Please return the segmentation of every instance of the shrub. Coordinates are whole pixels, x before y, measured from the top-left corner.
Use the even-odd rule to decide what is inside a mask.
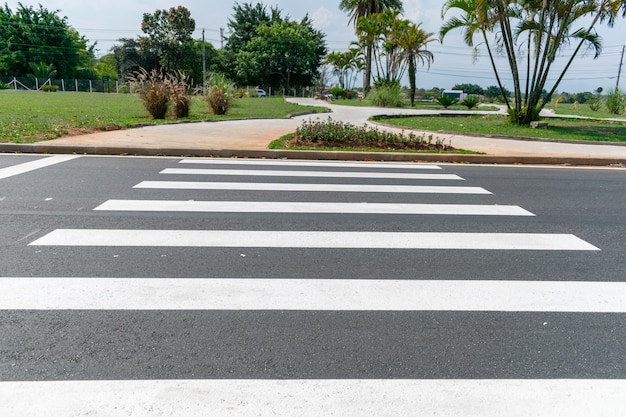
[[[515,107],[507,110],[508,116],[508,121],[511,123],[517,123],[516,111]],[[536,121],[540,120],[540,109],[535,107],[531,113],[531,121]],[[522,113],[526,113],[526,107],[522,107]]]
[[[587,103],[591,111],[596,112],[600,110],[602,106],[602,102],[599,100],[594,99],[592,100],[588,100]]]
[[[214,115],[220,115],[226,114],[231,105],[231,99],[234,89],[233,83],[228,80],[224,74],[214,73],[209,78],[207,92],[207,101]]]
[[[191,91],[188,77],[187,77],[183,71],[179,71],[169,75],[166,78],[166,83],[169,90],[169,100],[174,106],[173,110],[176,118],[183,118],[189,116],[191,104]]]
[[[147,111],[151,114],[154,119],[165,119],[168,109],[170,98],[170,90],[166,76],[162,71],[154,69],[149,72],[141,67],[129,80],[135,84],[138,89],[138,93],[142,100]]]
[[[455,97],[449,96],[442,96],[444,95],[436,97],[435,98],[434,100],[442,106],[447,109],[449,107],[459,102],[459,99]]]
[[[399,83],[385,83],[380,85],[374,90],[370,93],[368,97],[372,102],[375,106],[384,107],[403,107],[404,103],[401,93],[401,88]]]
[[[10,88],[9,84],[2,82],[0,82],[0,90],[10,89],[8,88]]]
[[[221,87],[214,87],[208,94],[208,103],[212,110],[213,114],[218,115],[225,115],[230,107],[230,104],[228,96]]]
[[[464,101],[461,104],[465,106],[470,110],[476,107],[477,107],[480,102],[480,98],[478,96],[474,95],[468,95]]]
[[[359,127],[347,123],[334,121],[330,117],[326,122],[314,121],[305,122],[295,132],[295,144],[310,147],[339,147],[362,148],[397,149],[426,150],[451,150],[450,146],[446,145],[438,137],[433,143],[433,135],[418,136],[412,133],[407,135],[369,128],[367,126]]]
[[[618,115],[623,113],[626,103],[626,96],[621,91],[616,89],[617,90],[611,90],[608,94],[606,100],[606,104],[608,111],[612,114]]]
[[[334,87],[330,89],[330,93],[336,98],[346,98],[346,90],[340,87]]]
[[[59,89],[59,87],[55,85],[45,85],[40,89],[45,92],[57,92]]]

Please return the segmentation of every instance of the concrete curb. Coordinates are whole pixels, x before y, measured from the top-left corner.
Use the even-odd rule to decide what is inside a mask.
[[[7,153],[69,154],[104,155],[170,156],[177,157],[201,157],[291,159],[335,160],[417,162],[453,163],[478,164],[510,164],[548,165],[591,166],[601,166],[626,167],[626,159],[614,158],[597,158],[546,156],[503,156],[468,154],[428,154],[381,152],[318,151],[312,150],[268,150],[219,149],[177,148],[150,148],[60,145],[48,145],[44,142],[30,144],[0,144],[0,152]]]

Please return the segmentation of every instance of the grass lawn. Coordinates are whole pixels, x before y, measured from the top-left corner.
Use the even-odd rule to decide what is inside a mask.
[[[524,126],[518,126],[507,122],[506,116],[492,115],[484,116],[476,115],[474,116],[417,116],[381,119],[380,122],[397,126],[428,131],[452,133],[465,133],[479,135],[538,138],[561,140],[573,140],[619,142],[626,142],[626,123],[589,120],[565,119],[547,119],[548,129],[536,129]]]
[[[83,93],[53,93],[0,90],[0,142],[30,143],[55,138],[66,135],[85,133],[114,127],[126,128],[148,123],[166,123],[174,120],[154,121],[144,108],[141,99],[135,95],[123,94]],[[225,116],[214,116],[209,109],[208,104],[199,97],[194,97],[190,117],[182,120],[223,120],[247,118],[283,118],[291,114],[312,111],[323,111],[320,107],[299,106],[294,104],[286,103],[281,97],[261,98],[244,98],[235,100],[233,106]]]
[[[609,113],[604,103],[598,111],[592,111],[588,104],[577,104],[575,105],[571,103],[560,103],[556,106],[553,102],[546,105],[546,109],[551,109],[555,111],[555,113],[562,115],[574,115],[595,118],[626,118],[626,114],[618,115]]]

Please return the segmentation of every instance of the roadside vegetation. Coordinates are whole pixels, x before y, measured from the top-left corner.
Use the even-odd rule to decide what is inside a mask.
[[[381,118],[377,121],[390,125],[412,129],[445,133],[460,133],[485,136],[523,138],[534,138],[560,140],[569,140],[617,142],[626,142],[626,122],[613,122],[597,120],[565,119],[545,119],[548,123],[548,128],[533,128],[529,126],[512,124],[502,115],[481,115],[463,116],[418,116],[391,118]]]
[[[3,90],[0,93],[0,142],[30,143],[38,141],[52,139],[62,136],[88,133],[95,131],[112,130],[158,123],[229,120],[247,118],[283,118],[293,114],[324,111],[319,107],[300,106],[288,103],[281,97],[258,98],[254,97],[244,97],[234,100],[226,115],[214,115],[204,96],[191,96],[189,116],[175,120],[172,114],[161,120],[155,120],[144,107],[140,97],[133,94],[76,93],[52,93]]]
[[[442,139],[432,134],[423,134],[419,135],[412,132],[404,133],[395,133],[365,126],[355,126],[351,124],[332,120],[330,116],[325,122],[319,121],[312,121],[306,122],[293,133],[275,141],[270,144],[270,149],[292,149],[299,150],[314,149],[337,150],[384,151],[418,152],[439,153],[443,152],[450,153],[459,153],[464,151],[453,148]]]

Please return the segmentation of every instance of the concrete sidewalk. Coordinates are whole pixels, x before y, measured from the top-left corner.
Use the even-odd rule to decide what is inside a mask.
[[[145,155],[285,158],[362,160],[425,161],[481,163],[510,163],[626,166],[626,146],[619,145],[570,143],[481,137],[425,132],[457,148],[481,152],[483,155],[338,152],[268,150],[270,141],[292,132],[306,120],[326,120],[330,118],[360,126],[364,124],[375,125],[367,119],[376,115],[438,114],[434,111],[407,109],[389,109],[332,105],[319,100],[291,98],[290,102],[328,107],[332,112],[284,119],[186,123],[168,124],[66,137],[32,144],[0,144],[0,152],[72,153],[117,155],[122,154]],[[377,125],[381,129],[397,131],[401,129]]]

